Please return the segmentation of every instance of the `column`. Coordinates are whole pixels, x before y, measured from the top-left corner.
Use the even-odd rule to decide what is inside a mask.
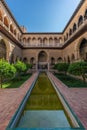
[[[38,62],[36,62],[36,71],[38,71]]]

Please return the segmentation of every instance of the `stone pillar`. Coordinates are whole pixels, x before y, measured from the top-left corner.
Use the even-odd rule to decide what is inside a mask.
[[[81,59],[80,54],[78,49],[77,51],[77,55],[76,59],[79,60]]]
[[[48,72],[50,69],[50,67],[49,64],[50,66],[49,61],[50,61],[49,56],[49,51],[48,54],[48,61],[47,59],[48,67]]]
[[[49,67],[49,60],[48,63],[48,72],[50,68]]]
[[[38,62],[36,62],[36,71],[38,71]]]
[[[38,71],[38,57],[36,53],[36,71]]]

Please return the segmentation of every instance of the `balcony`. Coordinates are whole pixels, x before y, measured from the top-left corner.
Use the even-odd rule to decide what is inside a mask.
[[[87,19],[81,24],[80,25],[75,32],[74,31],[70,37],[69,35],[69,37],[65,42],[63,47],[67,46],[68,44],[72,42],[86,31],[87,31]]]
[[[48,44],[44,43],[46,44],[42,43],[24,43],[26,44],[22,43],[23,47],[26,48],[62,48],[63,44],[64,43],[49,43],[51,44],[47,43]]]

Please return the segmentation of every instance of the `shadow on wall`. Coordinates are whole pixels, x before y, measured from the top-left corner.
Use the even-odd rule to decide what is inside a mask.
[[[17,48],[16,46],[11,46],[10,48],[10,44],[3,39],[1,39],[0,42],[0,59],[5,59],[9,61],[10,63],[14,63],[18,60],[21,60],[22,62],[22,58],[20,55],[19,57],[19,53],[18,55],[19,51]],[[18,51],[18,52],[17,54],[17,49]],[[20,52],[21,54],[21,51]]]

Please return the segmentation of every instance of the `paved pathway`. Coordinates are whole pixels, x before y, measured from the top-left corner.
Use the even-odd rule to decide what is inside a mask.
[[[68,102],[69,104],[76,114],[86,129],[87,130],[87,88],[69,88],[65,85],[59,80],[54,76],[53,75],[52,73],[49,73],[50,78],[54,81],[60,91],[64,96]]]
[[[0,89],[0,130],[5,130],[5,129],[9,122],[12,117],[17,109],[22,100],[26,93],[29,88],[36,77],[37,75],[37,73],[35,73],[34,75],[33,73],[33,77],[32,75],[29,80],[24,83],[20,88],[10,89]]]

